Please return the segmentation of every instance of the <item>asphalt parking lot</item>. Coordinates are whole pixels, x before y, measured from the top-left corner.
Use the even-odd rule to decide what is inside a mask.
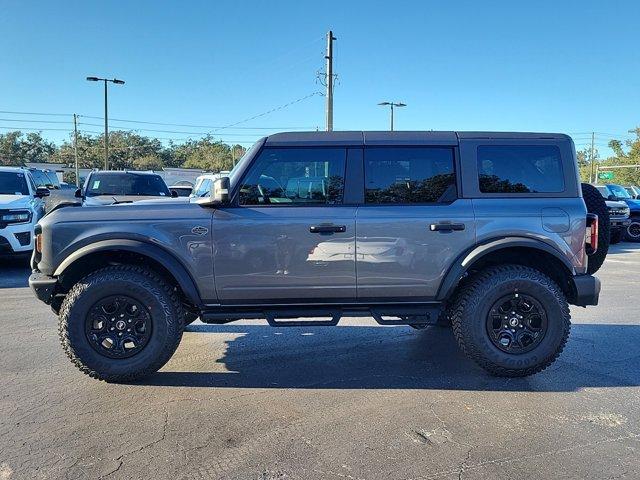
[[[271,328],[265,322],[241,321],[222,326],[195,324],[189,327],[175,356],[159,373],[135,385],[111,385],[86,378],[69,363],[58,344],[56,318],[45,305],[38,302],[27,288],[28,269],[26,260],[0,260],[0,479],[67,478],[399,479],[439,479],[640,478],[640,416],[640,331],[637,290],[640,280],[640,246],[624,243],[614,246],[599,276],[603,284],[600,306],[588,309],[572,308],[573,326],[569,344],[559,360],[543,373],[524,379],[493,379],[459,354],[450,331],[434,328],[419,332],[406,327],[379,327],[370,319],[345,319],[339,327]]]

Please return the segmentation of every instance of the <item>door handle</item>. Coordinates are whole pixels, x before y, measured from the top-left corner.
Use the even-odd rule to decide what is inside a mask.
[[[346,225],[322,224],[318,225],[313,225],[309,227],[310,233],[341,233],[346,232]]]
[[[461,231],[465,229],[465,223],[438,223],[436,224],[430,224],[430,231],[440,231],[444,232],[449,231]]]

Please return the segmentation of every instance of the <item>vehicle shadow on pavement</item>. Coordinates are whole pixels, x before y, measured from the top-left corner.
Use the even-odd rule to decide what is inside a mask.
[[[621,242],[621,243],[610,245],[607,255],[618,254],[630,253],[635,252],[640,252],[640,243],[628,242]]]
[[[0,256],[0,289],[5,288],[14,288],[27,287],[30,273],[29,262],[30,264],[30,256],[26,255],[17,255],[15,256]]]
[[[241,325],[229,324],[220,326],[206,325],[192,325],[188,331],[223,336],[227,347],[224,356],[203,360],[203,353],[181,356],[178,349],[176,363],[183,368],[198,367],[196,372],[161,371],[139,383],[160,386],[238,388],[349,389],[432,389],[486,391],[573,391],[588,387],[623,387],[640,385],[640,355],[635,347],[640,341],[640,325],[584,324],[573,325],[570,339],[560,359],[542,373],[526,378],[498,378],[488,375],[460,352],[450,329],[432,327],[422,331],[415,331],[407,327],[386,328],[373,326],[356,326],[293,328],[276,328],[263,325]],[[208,343],[198,348],[205,351]]]

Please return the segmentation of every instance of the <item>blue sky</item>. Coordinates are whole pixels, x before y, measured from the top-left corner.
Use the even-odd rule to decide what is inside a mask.
[[[557,131],[573,133],[597,131],[597,144],[602,147],[611,138],[628,137],[628,130],[640,124],[640,57],[638,25],[640,2],[634,1],[483,1],[353,1],[331,2],[289,1],[163,1],[47,2],[3,0],[0,15],[3,48],[0,69],[0,111],[76,113],[98,117],[102,115],[102,87],[84,80],[87,75],[116,76],[125,80],[127,85],[110,88],[110,117],[122,119],[213,126],[229,125],[324,89],[315,79],[316,70],[322,69],[326,30],[335,31],[335,72],[340,76],[335,91],[335,129],[387,129],[388,112],[376,104],[383,100],[403,101],[409,105],[396,115],[396,129]],[[241,127],[283,128],[324,128],[324,97],[317,95],[245,123]],[[69,128],[70,124],[16,122],[17,119],[70,122],[70,118],[0,113],[0,127]],[[252,142],[266,131],[230,128],[214,132],[225,141]],[[192,132],[211,131],[206,128],[156,126],[113,121],[111,126]],[[144,134],[181,140],[195,134],[139,131]],[[100,120],[83,118],[82,130],[101,131]],[[57,142],[68,135],[66,131],[42,131]],[[587,142],[587,134],[575,135],[579,149]]]

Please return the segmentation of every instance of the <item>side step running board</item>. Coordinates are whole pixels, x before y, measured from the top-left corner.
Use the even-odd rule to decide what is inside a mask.
[[[342,316],[341,310],[327,311],[322,311],[307,309],[293,309],[289,310],[264,311],[267,322],[271,326],[336,326]],[[330,319],[322,320],[322,319],[330,316]],[[309,320],[298,320],[304,318]]]
[[[425,303],[420,304],[368,305],[347,305],[331,308],[326,305],[310,306],[296,306],[250,307],[245,310],[235,307],[222,307],[203,312],[201,318],[204,323],[221,324],[243,319],[266,319],[270,326],[289,326],[293,327],[308,326],[336,326],[342,317],[353,317],[372,316],[380,325],[420,325],[435,324],[444,306],[440,303]]]

